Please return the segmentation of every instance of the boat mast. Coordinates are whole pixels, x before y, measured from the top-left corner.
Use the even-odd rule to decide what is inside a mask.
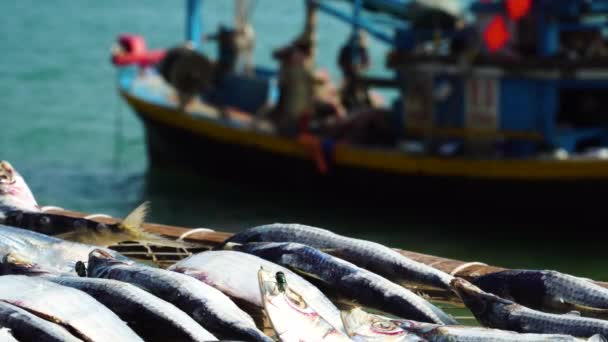
[[[202,39],[202,23],[202,0],[187,0],[186,9],[186,41],[192,44],[193,48],[200,51]]]

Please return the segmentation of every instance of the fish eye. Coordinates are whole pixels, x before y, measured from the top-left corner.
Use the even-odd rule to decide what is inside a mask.
[[[307,307],[307,305],[305,301],[298,295],[294,293],[290,292],[290,293],[287,297],[290,302],[294,305],[301,309],[306,309]]]
[[[372,331],[373,331],[377,333],[391,335],[395,335],[404,333],[404,330],[394,323],[390,321],[382,320],[378,320],[371,323]]]
[[[288,290],[284,297],[285,297],[286,301],[289,305],[291,307],[297,311],[305,315],[315,315],[315,310],[308,306],[308,305],[302,297],[298,294]]]

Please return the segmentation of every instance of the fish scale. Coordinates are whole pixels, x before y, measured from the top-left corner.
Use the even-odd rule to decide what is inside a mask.
[[[353,340],[362,342],[383,341],[395,341],[462,342],[510,342],[514,341],[535,342],[580,342],[585,341],[606,342],[600,335],[595,335],[588,339],[583,339],[563,334],[551,334],[519,333],[511,331],[479,327],[461,326],[446,326],[429,323],[423,323],[410,320],[395,319],[365,312],[358,307],[349,311],[343,312],[343,318],[347,329]]]
[[[258,226],[236,234],[228,239],[225,243],[237,243],[242,244],[250,242],[297,242],[323,250],[328,250],[328,253],[349,261],[361,267],[383,276],[393,281],[403,281],[432,286],[443,289],[449,289],[450,280],[454,279],[451,275],[429,266],[410,259],[390,248],[374,242],[342,236],[324,229],[298,224],[275,223],[268,225]]]
[[[472,282],[485,291],[506,298],[533,309],[552,312],[563,313],[574,310],[580,311],[583,316],[589,316],[608,317],[608,290],[586,279],[550,270],[504,270],[479,277]]]
[[[69,329],[74,333],[86,340],[104,342],[110,341],[114,342],[129,341],[144,341],[129,328],[125,322],[100,303],[84,292],[67,287],[61,286],[37,277],[10,275],[0,276],[0,299],[25,309],[31,312],[35,312],[46,317],[50,317]]]
[[[209,251],[196,254],[180,261],[168,269],[186,274],[202,281],[218,289],[232,297],[240,298],[263,309],[261,299],[257,273],[261,267],[272,273],[283,272],[289,285],[306,299],[310,306],[338,330],[343,331],[342,324],[339,311],[329,299],[317,288],[295,273],[281,266],[252,255],[235,251]]]
[[[233,338],[244,338],[248,340],[270,342],[271,339],[258,330],[252,318],[238,307],[223,293],[193,278],[179,273],[140,264],[131,261],[123,262],[114,259],[109,255],[94,250],[89,257],[87,273],[90,277],[113,279],[131,283],[141,287],[164,300],[172,303],[190,316],[204,327],[215,334],[219,334]]]
[[[10,329],[12,335],[16,338],[24,341],[29,340],[33,340],[51,342],[82,342],[82,340],[72,335],[64,328],[56,324],[43,319],[17,306],[4,302],[0,301],[0,326],[5,327]]]
[[[608,321],[593,318],[583,317],[572,314],[554,314],[534,310],[511,301],[483,291],[479,288],[463,279],[457,278],[452,283],[453,288],[474,315],[484,326],[527,333],[542,333],[571,335],[581,337],[590,337],[597,334],[608,337]]]
[[[425,322],[432,322],[440,324],[457,324],[455,320],[427,301],[409,290],[367,270],[358,267],[351,263],[329,255],[309,246],[297,243],[253,243],[234,247],[240,251],[252,254],[278,264],[320,279],[323,284],[354,300],[363,305],[375,308],[405,318],[413,319]]]
[[[93,250],[100,247],[67,241],[42,234],[22,229],[0,225],[0,256],[12,253],[24,256],[29,260],[44,267],[59,273],[65,273],[75,275],[74,265],[78,261],[87,260],[89,253]],[[107,249],[102,249],[116,258],[122,260],[127,260],[127,258],[114,251]]]
[[[60,285],[76,288],[89,294],[105,305],[130,324],[135,331],[147,341],[161,341],[170,336],[174,339],[192,341],[209,341],[216,338],[185,313],[173,305],[131,284],[110,279],[103,279],[72,277],[50,277],[44,278]]]

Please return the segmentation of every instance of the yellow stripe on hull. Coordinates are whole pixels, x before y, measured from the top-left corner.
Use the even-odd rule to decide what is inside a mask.
[[[336,166],[356,168],[372,171],[380,171],[406,175],[419,175],[443,177],[464,177],[481,179],[528,180],[561,180],[608,179],[608,160],[591,159],[567,160],[480,160],[461,158],[441,158],[425,156],[411,156],[399,151],[365,148],[359,146],[338,144],[335,149],[334,162]],[[178,128],[222,142],[254,148],[268,152],[301,159],[308,159],[313,163],[313,159],[305,147],[299,144],[296,140],[237,128],[228,127],[209,119],[196,118],[176,110],[146,102],[125,92],[121,92],[133,109],[152,120],[173,127]]]

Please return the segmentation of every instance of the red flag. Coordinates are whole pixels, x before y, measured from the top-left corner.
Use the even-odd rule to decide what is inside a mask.
[[[506,8],[508,13],[511,20],[516,21],[528,14],[531,8],[532,2],[531,0],[506,0]]]
[[[510,37],[509,31],[507,29],[506,23],[502,15],[495,15],[485,29],[483,36],[487,47],[490,52],[494,52],[502,48],[508,41]]]

